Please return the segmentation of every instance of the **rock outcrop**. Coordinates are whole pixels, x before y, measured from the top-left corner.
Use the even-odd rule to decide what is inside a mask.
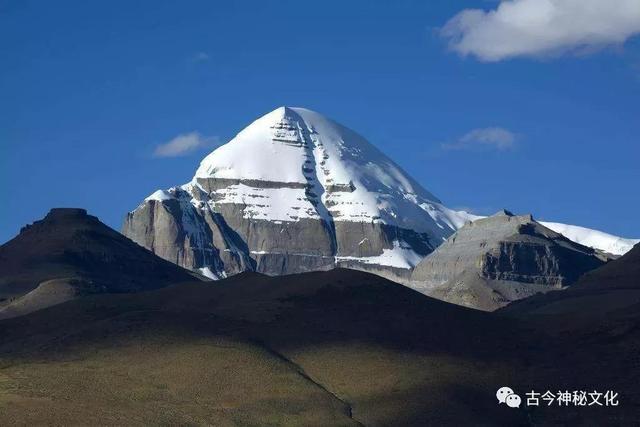
[[[550,292],[536,295],[515,302],[498,310],[502,314],[532,320],[544,324],[556,324],[554,332],[560,334],[569,329],[594,329],[598,331],[608,330],[606,324],[613,332],[607,334],[607,346],[612,338],[623,337],[628,340],[632,333],[637,336],[636,342],[640,342],[640,336],[638,328],[640,313],[640,242],[621,257],[613,260],[598,268],[586,273],[567,289],[561,292]]]
[[[516,216],[507,211],[502,211],[492,216],[467,223],[439,247],[416,266],[408,283],[411,287],[426,294],[449,302],[489,311],[494,310],[512,301],[524,298],[539,292],[561,289],[572,284],[584,273],[600,266],[604,263],[601,255],[593,249],[578,244],[536,222],[531,215]]]

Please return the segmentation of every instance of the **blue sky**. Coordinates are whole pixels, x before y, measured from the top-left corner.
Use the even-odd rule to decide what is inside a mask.
[[[534,28],[534,40],[521,39],[498,27],[493,15],[478,11],[461,15],[464,9],[497,10],[499,2],[404,1],[386,2],[363,1],[147,2],[51,2],[0,0],[0,191],[0,242],[15,236],[21,226],[42,217],[52,206],[82,206],[118,230],[125,214],[154,190],[188,182],[211,143],[228,140],[255,118],[281,105],[303,106],[320,112],[363,134],[448,205],[487,215],[503,207],[519,213],[532,212],[536,218],[586,226],[627,237],[639,237],[640,184],[640,42],[635,20],[616,24],[634,13],[607,17],[619,33],[585,41],[580,31],[592,24],[589,16],[576,16],[563,34],[548,36],[544,25]],[[158,146],[190,132],[198,132],[206,146],[179,157],[154,157]],[[499,12],[511,19],[507,8]]]

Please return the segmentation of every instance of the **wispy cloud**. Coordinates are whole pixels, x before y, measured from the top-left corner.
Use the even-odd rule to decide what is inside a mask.
[[[463,56],[472,55],[483,61],[492,62],[520,56],[550,56],[568,53],[583,53],[596,51],[611,45],[621,45],[629,38],[640,32],[640,3],[636,0],[503,0],[494,10],[468,9],[462,10],[447,22],[441,30],[441,35],[449,40],[449,47]]]
[[[192,62],[197,63],[208,62],[211,58],[209,54],[203,51],[199,51],[194,54],[191,58]]]
[[[498,209],[490,206],[473,207],[466,205],[462,205],[460,206],[455,206],[452,208],[456,211],[464,211],[473,215],[480,216],[488,216],[498,211]]]
[[[216,137],[205,137],[197,132],[188,133],[179,135],[167,142],[156,147],[153,154],[154,157],[176,157],[186,155],[200,149],[211,148],[216,145],[220,140]]]
[[[516,134],[507,129],[500,127],[489,127],[483,128],[473,129],[462,136],[455,141],[441,144],[442,148],[448,150],[459,150],[479,148],[502,150],[508,150],[513,148],[517,138]]]

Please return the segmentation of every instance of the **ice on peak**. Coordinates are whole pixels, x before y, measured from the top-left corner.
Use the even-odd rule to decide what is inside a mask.
[[[290,221],[303,217],[319,218],[335,221],[380,222],[433,235],[438,240],[451,234],[458,224],[469,218],[463,214],[444,208],[438,198],[423,188],[390,159],[358,133],[314,111],[305,108],[282,106],[257,119],[241,131],[230,141],[209,154],[201,163],[194,177],[194,182],[215,181],[229,183],[221,189],[216,185],[218,203],[235,203],[253,201],[259,195],[263,203],[248,206],[244,212],[263,219]]]
[[[167,190],[165,190],[159,189],[146,198],[145,197],[145,201],[151,201],[149,200],[159,201],[163,201],[172,199],[175,197]]]

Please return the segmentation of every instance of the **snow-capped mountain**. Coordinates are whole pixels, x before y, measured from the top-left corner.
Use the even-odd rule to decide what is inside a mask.
[[[640,243],[640,239],[629,239],[616,236],[596,230],[578,226],[552,222],[543,222],[539,222],[550,229],[563,235],[569,239],[586,246],[601,250],[610,254],[617,255],[623,255],[632,249],[635,244]]]
[[[468,221],[473,221],[483,217],[447,208],[439,199],[411,178],[397,165],[357,133],[315,112],[302,108],[281,107],[254,121],[231,140],[204,158],[191,181],[184,185],[154,192],[126,217],[123,229],[125,235],[164,258],[213,278],[250,270],[276,275],[334,268],[340,266],[368,270],[405,283],[413,267]],[[545,226],[576,242],[620,256],[638,242],[579,227],[556,223],[542,222]]]
[[[182,186],[155,192],[127,216],[123,229],[124,234],[163,257],[184,266],[216,277],[246,269],[252,269],[270,274],[281,274],[331,268],[340,265],[377,271],[383,270],[401,274],[408,271],[464,223],[478,217],[446,208],[440,200],[407,175],[402,169],[357,133],[315,112],[301,108],[280,107],[253,122],[228,143],[215,150],[202,161],[191,182]]]

